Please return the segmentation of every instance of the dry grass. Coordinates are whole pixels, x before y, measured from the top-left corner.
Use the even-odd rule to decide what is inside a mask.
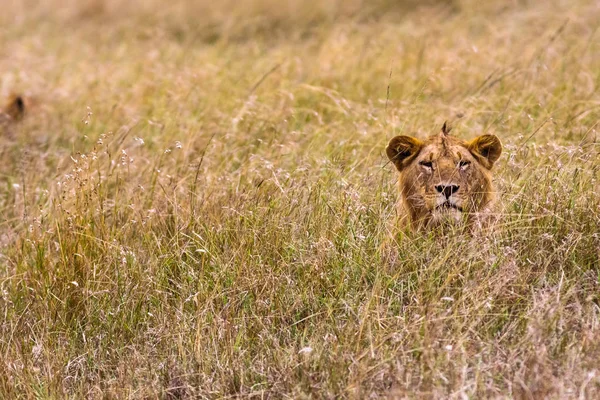
[[[360,0],[323,2],[259,0],[210,2],[97,0],[7,0],[0,16],[0,95],[22,91],[36,102],[15,136],[0,138],[0,398],[219,398],[228,397],[313,398],[430,397],[437,398],[599,398],[600,392],[600,201],[598,129],[600,73],[599,6],[597,1],[427,1]],[[504,220],[493,235],[482,237],[399,235],[390,243],[389,222],[394,216],[396,174],[383,153],[387,141],[399,132],[425,136],[438,130],[444,120],[453,120],[455,134],[466,138],[489,131],[499,135],[506,147],[496,169]]]

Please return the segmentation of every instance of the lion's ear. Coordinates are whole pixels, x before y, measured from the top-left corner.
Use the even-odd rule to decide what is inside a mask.
[[[502,153],[502,145],[498,137],[494,135],[482,135],[469,142],[467,146],[472,155],[487,169],[491,169]]]
[[[386,149],[386,153],[390,161],[393,162],[397,169],[400,171],[408,165],[419,152],[424,144],[421,141],[415,138],[407,136],[395,136],[389,143]]]

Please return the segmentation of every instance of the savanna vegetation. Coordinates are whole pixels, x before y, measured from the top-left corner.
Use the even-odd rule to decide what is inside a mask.
[[[343,398],[598,398],[600,394],[600,192],[599,172],[600,4],[594,0],[505,1],[449,0],[245,1],[3,0],[0,16],[0,98],[23,92],[28,107],[26,116],[0,144],[0,398]],[[388,140],[399,133],[423,137],[437,132],[448,119],[456,136],[468,139],[487,132],[498,135],[505,148],[494,169],[501,220],[492,233],[477,235],[396,232],[390,222],[396,217],[397,174],[384,153]]]

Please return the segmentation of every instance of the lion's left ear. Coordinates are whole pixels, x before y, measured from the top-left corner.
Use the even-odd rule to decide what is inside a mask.
[[[498,137],[494,135],[489,135],[485,134],[474,139],[467,144],[467,147],[472,154],[482,165],[488,169],[491,169],[494,164],[499,158],[502,152],[502,145]]]

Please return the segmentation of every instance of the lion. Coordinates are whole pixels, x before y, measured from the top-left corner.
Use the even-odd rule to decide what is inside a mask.
[[[25,114],[26,107],[24,98],[22,96],[13,94],[9,97],[7,102],[2,110],[0,110],[0,135],[4,135],[11,136],[13,127],[15,122],[22,120]]]
[[[462,220],[468,226],[491,209],[494,199],[491,169],[502,153],[502,144],[496,135],[485,134],[467,142],[450,135],[450,129],[445,122],[440,133],[422,141],[413,137],[401,135],[392,138],[386,149],[387,156],[399,172],[399,189],[400,193],[399,208],[400,220],[414,230],[439,226],[449,223],[453,226]]]

